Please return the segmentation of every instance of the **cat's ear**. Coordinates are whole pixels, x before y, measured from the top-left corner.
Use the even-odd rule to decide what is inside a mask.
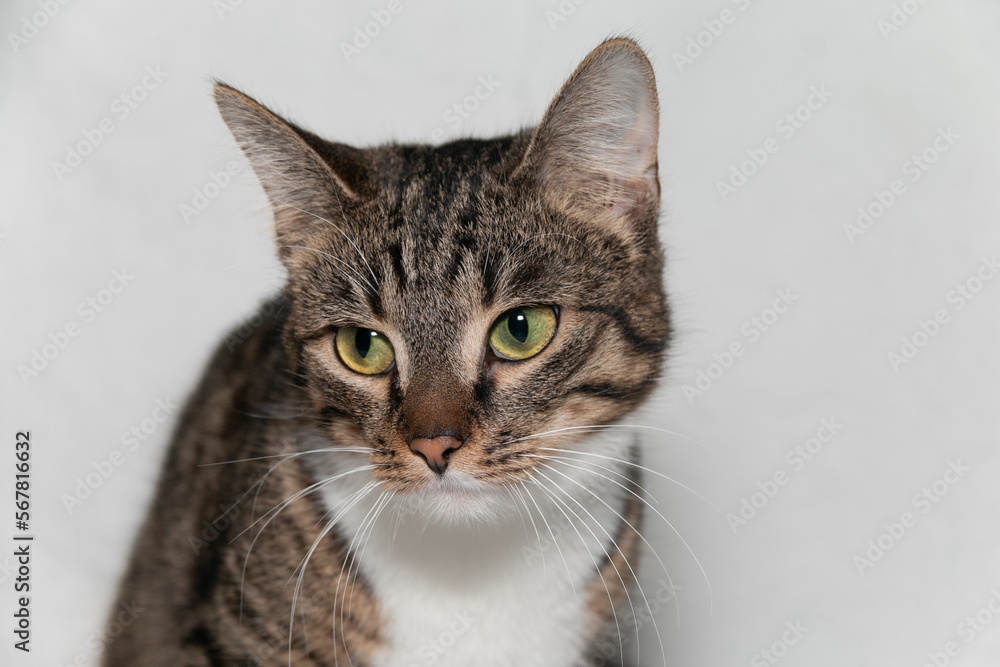
[[[623,223],[656,220],[659,204],[659,189],[657,155],[659,112],[653,68],[640,47],[630,39],[619,38],[606,41],[591,52],[567,81],[549,107],[530,144],[523,166],[535,173],[546,200],[558,210],[574,216],[618,226]]]
[[[274,215],[279,252],[285,259],[293,246],[308,246],[308,239],[327,224],[324,220],[340,225],[344,220],[344,209],[365,196],[368,185],[363,151],[341,144],[327,142],[281,118],[248,96],[225,84],[216,83],[214,97],[223,118],[251,165],[271,203]]]

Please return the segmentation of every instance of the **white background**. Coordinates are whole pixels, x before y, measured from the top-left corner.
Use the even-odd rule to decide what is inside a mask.
[[[989,281],[959,311],[946,295],[1000,250],[1000,8],[987,0],[907,0],[916,12],[896,31],[882,35],[894,7],[889,0],[807,3],[790,0],[563,3],[564,21],[551,18],[557,0],[447,4],[413,0],[350,62],[339,48],[386,3],[265,2],[249,0],[221,15],[211,2],[70,2],[16,50],[10,41],[41,8],[36,2],[5,2],[0,9],[0,277],[2,309],[0,540],[10,545],[14,432],[29,427],[34,439],[34,643],[30,658],[11,649],[12,581],[4,574],[0,612],[2,665],[66,665],[90,652],[87,639],[102,627],[135,530],[140,523],[173,423],[162,424],[70,515],[60,499],[120,445],[121,433],[151,416],[158,398],[180,402],[193,386],[213,344],[280,284],[263,193],[246,171],[187,222],[179,211],[232,159],[244,164],[210,100],[212,76],[234,83],[326,137],[364,146],[386,140],[426,141],[440,127],[447,136],[487,136],[537,122],[554,92],[583,56],[606,36],[626,32],[640,38],[656,66],[662,105],[660,165],[665,191],[664,239],[678,332],[667,383],[641,422],[677,432],[647,436],[647,463],[703,494],[717,509],[651,475],[646,484],[707,571],[712,596],[691,555],[657,516],[647,516],[647,530],[679,586],[679,606],[656,615],[672,664],[707,667],[764,664],[757,653],[781,639],[788,621],[809,628],[779,663],[815,667],[920,667],[952,639],[961,651],[949,664],[972,667],[1000,662],[1000,617],[966,644],[956,627],[1000,590],[1000,417],[1000,278]],[[780,149],[724,202],[716,185],[770,137]],[[72,321],[81,329],[38,376],[23,382],[16,369]],[[891,207],[851,244],[844,229],[897,178],[906,186]],[[893,370],[887,357],[941,308],[949,319],[912,359]],[[780,470],[787,481],[735,535],[725,518]],[[106,117],[115,129],[61,182],[52,168]],[[456,131],[442,117],[447,108],[473,93],[481,75],[502,84]],[[855,559],[907,510],[917,519],[880,559],[861,573]],[[837,436],[798,471],[784,456],[816,434],[824,417],[844,424]],[[796,303],[753,342],[741,329],[770,306],[777,290],[792,290]],[[90,322],[77,310],[122,268],[135,278]],[[833,94],[790,138],[774,124],[806,102],[814,85]],[[924,514],[912,498],[944,474],[952,461],[970,469]],[[915,182],[903,163],[932,146],[941,127],[960,135]],[[168,74],[125,119],[111,105],[141,82],[148,66]],[[735,18],[686,65],[674,59],[726,8]],[[708,366],[736,340],[746,350],[723,373]],[[717,379],[689,401],[682,389],[710,369]],[[653,596],[663,575],[647,557],[644,588]],[[660,663],[649,625],[643,641],[644,666]]]

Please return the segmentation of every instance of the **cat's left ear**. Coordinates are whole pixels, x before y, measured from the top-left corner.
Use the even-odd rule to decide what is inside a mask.
[[[327,142],[281,118],[251,98],[230,86],[220,83],[215,86],[214,97],[223,118],[251,165],[270,201],[274,215],[280,256],[286,261],[296,247],[309,246],[309,238],[325,227],[324,220],[340,225],[345,221],[345,209],[365,197],[369,184],[367,178],[363,151],[346,145]]]
[[[634,228],[636,224],[655,222],[658,213],[660,192],[657,157],[659,111],[653,68],[641,48],[631,39],[619,38],[605,41],[588,55],[564,85],[548,109],[532,140],[522,167],[534,171],[545,200],[557,210],[575,217],[616,227]]]

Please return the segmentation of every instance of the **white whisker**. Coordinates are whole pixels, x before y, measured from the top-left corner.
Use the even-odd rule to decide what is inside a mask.
[[[225,461],[199,464],[199,467],[206,467],[253,461],[270,459],[275,458],[292,458],[309,454],[327,452],[338,452],[340,451],[352,453],[370,453],[371,450],[357,448],[357,449],[338,447],[331,447],[327,448],[298,452],[293,452],[240,459]]]
[[[358,288],[359,292],[373,294],[374,286],[361,274],[352,267],[336,257],[330,254],[311,247],[299,245],[280,245],[279,248],[299,249],[311,251],[330,260],[338,262],[350,269],[365,282],[367,287],[363,287],[340,267],[331,265],[353,284]]]
[[[314,541],[304,558],[294,570],[285,586],[290,582],[296,571],[299,572],[293,592],[290,616],[288,645],[289,667],[291,667],[291,661],[293,642],[293,633],[295,608],[308,563],[319,544],[354,505],[368,495],[371,491],[379,486],[381,482],[371,481],[348,497],[349,504],[344,508],[327,524]]]
[[[587,431],[599,431],[603,429],[625,429],[648,430],[659,432],[674,436],[691,442],[705,449],[714,455],[715,453],[710,450],[705,444],[691,437],[663,428],[645,425],[623,424],[597,424],[593,425],[566,427],[560,428],[533,434],[501,443],[507,445],[548,436],[561,433]]]
[[[566,570],[567,576],[572,588],[577,608],[580,603],[579,596],[573,578],[573,573],[569,566],[562,549],[545,515],[539,508],[540,517],[548,530],[552,541],[563,563]],[[544,550],[540,544],[539,546],[544,558]],[[578,615],[577,620],[579,625],[582,621]],[[547,579],[547,571],[542,573]],[[533,498],[532,501],[538,507]]]
[[[383,494],[384,501],[380,500],[379,506],[369,524],[367,535],[362,534],[362,539],[356,560],[357,565],[354,569],[354,577],[349,576],[351,587],[351,591],[348,597],[348,606],[352,606],[355,588],[362,563],[364,559],[364,553],[368,543],[374,533],[375,525],[382,513],[393,499],[395,495],[393,491],[388,491]]]
[[[675,484],[683,489],[688,491],[704,502],[710,507],[718,513],[722,515],[722,511],[715,505],[701,494],[682,483],[662,473],[642,465],[635,462],[606,455],[576,450],[542,447],[538,450],[551,451],[557,451],[566,454],[575,454],[583,456],[590,456],[623,464],[646,472]]]
[[[353,247],[360,257],[368,269],[371,276],[376,286],[380,286],[378,280],[365,256],[354,240],[339,227],[335,223],[312,212],[304,210],[295,206],[290,206],[293,208],[316,218],[334,227],[340,234],[344,236]],[[341,205],[341,211],[343,215],[342,205]],[[338,196],[338,204],[340,203]]]
[[[582,466],[571,465],[577,463],[586,463],[583,461],[566,457],[554,456],[550,454],[541,454],[519,453],[518,457],[535,458],[548,461],[557,461],[569,467],[575,468],[598,476],[610,482],[620,486],[634,495],[638,495],[615,480],[593,469],[596,468],[618,476],[634,485],[645,494],[653,501],[659,504],[659,500],[652,495],[647,489],[627,475],[611,468],[595,463],[589,463],[594,468],[590,468]],[[645,503],[649,502],[648,498],[639,497]]]
[[[590,488],[548,464],[542,463],[544,467],[574,483],[589,493],[611,511],[643,541],[658,561],[666,576],[672,590],[676,589],[671,576],[662,559],[654,548],[636,526],[635,526]],[[658,630],[653,619],[654,628],[663,653],[664,663],[666,663],[665,650]],[[677,611],[678,626],[680,626],[680,612],[679,603],[675,597],[675,604]],[[643,499],[626,487],[622,486],[624,488],[642,501]],[[639,578],[632,572],[637,582]],[[580,503],[573,498],[575,502]],[[649,604],[647,599],[645,603]]]
[[[350,474],[373,469],[377,466],[361,466],[347,471],[313,484],[297,492],[253,522],[230,541],[230,545],[240,536],[269,514],[274,513],[265,523],[256,534],[249,545],[242,569],[240,589],[240,623],[242,616],[246,571],[253,548],[263,532],[268,526],[281,512],[285,508],[299,498],[317,490],[330,483]]]
[[[622,663],[624,663],[624,643],[615,603],[597,561],[579,530],[560,505],[560,501],[553,492],[537,481],[529,471],[528,478],[549,497],[564,516],[577,534],[585,551],[589,554],[594,565],[597,576],[605,587],[616,628]],[[566,504],[562,503],[580,522],[591,534],[601,547],[619,578],[628,600],[634,617],[635,615],[629,594],[623,578],[614,564],[609,554],[597,536],[581,517]]]
[[[549,233],[537,234],[522,241],[509,252],[504,257],[494,275],[493,287],[496,288],[496,283],[504,268],[517,251],[527,243],[536,239],[548,236],[559,236],[566,237],[575,241],[589,251],[593,256],[593,250],[578,238],[572,235],[558,232],[551,232]],[[533,246],[536,248],[539,246]]]
[[[547,582],[548,579],[547,568],[543,545],[542,544],[540,535],[538,535],[539,548],[543,566],[543,576]],[[544,514],[527,487],[521,487],[531,500],[533,504],[538,511],[540,517],[544,522]],[[531,518],[530,509],[529,510],[529,518]],[[537,527],[536,529],[536,535],[537,533]],[[534,524],[533,519],[532,522]]]
[[[343,583],[344,596],[347,592],[347,584],[355,563],[355,543],[359,537],[366,529],[368,521],[388,492],[383,492],[364,516],[349,544],[347,549],[343,556],[343,561],[341,570],[338,576],[336,592],[338,596],[341,636],[342,644],[350,662],[349,651],[345,634],[343,630],[344,626],[344,614],[346,606],[346,600],[340,596],[341,582]],[[347,571],[347,580],[344,579],[344,572],[350,562],[350,567]],[[335,614],[338,605],[336,603],[334,609]]]
[[[637,587],[645,602],[655,629],[656,627],[648,601],[642,589],[637,576],[627,558],[615,539],[601,522],[597,520],[589,510],[578,500],[540,470],[534,471],[551,484],[557,490],[575,503],[601,530],[610,541],[615,551],[621,555]],[[611,555],[604,546],[602,542],[585,521],[581,521],[599,544],[618,575],[629,603],[633,619],[637,618],[628,588]],[[567,508],[576,515],[575,511],[563,500],[562,502]],[[638,628],[636,623],[636,640],[639,641]],[[556,501],[556,496],[552,492],[551,497]]]
[[[662,519],[678,538],[695,561],[706,583],[710,597],[710,612],[714,605],[714,598],[710,581],[707,574],[699,560],[686,540],[668,519],[652,505],[647,504],[648,507]],[[555,450],[558,451],[568,451],[566,450]],[[576,452],[583,454],[586,452]],[[649,470],[655,474],[655,471]]]

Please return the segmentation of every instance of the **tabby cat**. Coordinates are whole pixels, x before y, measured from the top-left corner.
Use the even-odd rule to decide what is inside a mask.
[[[213,92],[222,116],[255,172],[273,208],[278,253],[289,277],[283,290],[217,352],[184,412],[119,596],[143,611],[106,649],[107,667],[234,667],[238,665],[541,667],[620,664],[628,637],[626,609],[643,604],[633,587],[642,504],[634,431],[614,427],[650,395],[660,374],[670,334],[657,229],[660,199],[657,162],[658,106],[653,70],[639,46],[619,37],[594,49],[562,87],[537,127],[499,138],[430,145],[391,144],[362,149],[323,140],[221,82]]]

